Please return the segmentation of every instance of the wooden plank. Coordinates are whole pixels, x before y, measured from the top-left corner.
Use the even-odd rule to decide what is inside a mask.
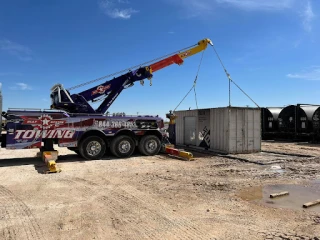
[[[317,200],[303,204],[303,207],[306,208],[320,204],[320,199]]]
[[[274,198],[284,196],[289,195],[289,192],[285,191],[283,192],[270,194],[270,198]]]

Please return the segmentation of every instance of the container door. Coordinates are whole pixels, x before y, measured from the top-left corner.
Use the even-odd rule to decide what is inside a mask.
[[[246,148],[245,141],[245,113],[244,115],[245,111],[246,110],[240,109],[236,111],[236,121],[237,137],[236,152],[239,153],[245,152]]]
[[[244,133],[243,152],[253,152],[254,150],[254,144],[255,138],[254,140],[255,132],[255,124],[256,126],[255,117],[255,111],[251,109],[248,109],[244,110],[244,115],[245,113],[243,124]],[[260,114],[258,117],[260,118]]]
[[[230,133],[229,146],[229,153],[242,153],[243,151],[243,145],[245,136],[244,135],[244,128],[243,130],[244,125],[243,112],[245,110],[239,109],[233,109],[231,108],[230,118],[229,135]]]
[[[196,144],[196,117],[192,116],[189,116],[184,118],[184,144],[187,145],[191,145],[195,146]]]
[[[197,146],[202,147],[207,149],[210,148],[210,109],[207,109],[203,110],[198,110],[198,133]]]

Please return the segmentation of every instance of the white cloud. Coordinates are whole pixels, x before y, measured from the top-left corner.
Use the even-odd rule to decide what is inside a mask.
[[[231,6],[236,7],[243,10],[250,11],[285,11],[289,10],[301,18],[303,27],[306,31],[311,32],[312,28],[312,22],[315,17],[310,0],[240,0],[216,0],[217,3]],[[300,9],[303,9],[302,13]]]
[[[312,23],[315,17],[310,0],[162,0],[172,4],[173,4],[182,9],[182,14],[186,17],[200,17],[208,15],[212,15],[217,7],[227,7],[236,8],[242,11],[250,11],[279,12],[283,12],[287,11],[296,16],[302,23],[304,29],[309,32],[312,30]]]
[[[15,86],[11,87],[10,88],[10,89],[15,90],[32,90],[32,89],[28,84],[24,83],[16,83]]]
[[[287,9],[292,7],[295,0],[216,0],[217,3],[222,4],[228,4],[228,5],[243,9],[244,10],[280,10]]]
[[[129,4],[129,1],[127,0],[117,0],[118,3],[124,3]]]
[[[131,18],[131,16],[132,14],[138,12],[135,10],[130,8],[128,9],[113,9],[109,14],[110,17],[114,18],[118,18],[127,19]]]
[[[285,75],[289,78],[301,79],[306,80],[320,80],[320,66],[312,66],[304,70],[299,73],[295,73],[291,74],[292,73]]]
[[[302,21],[303,26],[306,31],[311,32],[312,28],[312,21],[314,20],[315,16],[314,12],[313,11],[312,6],[310,1],[307,1],[307,3],[303,12],[301,13]]]
[[[120,8],[119,5],[124,4],[128,4],[130,3],[126,0],[100,0],[99,2],[99,6],[102,11],[107,15],[112,18],[130,19],[132,15],[133,14],[138,12],[138,11],[132,8]]]
[[[24,61],[28,61],[32,60],[32,58],[33,52],[27,47],[17,43],[11,41],[6,39],[0,39],[0,50],[7,52],[7,53],[17,57],[20,60]]]
[[[184,13],[187,17],[191,17],[202,16],[208,14],[212,14],[216,6],[236,7],[242,10],[252,11],[259,10],[264,10],[264,11],[268,10],[270,11],[287,9],[292,7],[296,0],[164,0],[183,8],[185,10]]]

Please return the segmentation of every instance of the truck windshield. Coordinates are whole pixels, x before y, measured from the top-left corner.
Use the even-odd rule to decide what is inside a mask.
[[[51,97],[53,106],[54,105],[58,105],[59,104],[59,100],[58,91],[54,91],[56,92],[52,92]]]

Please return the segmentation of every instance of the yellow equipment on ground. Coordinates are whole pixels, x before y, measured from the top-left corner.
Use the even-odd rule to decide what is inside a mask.
[[[49,169],[44,172],[46,173],[54,173],[61,172],[61,169],[58,168],[56,164],[56,160],[58,159],[58,151],[54,150],[55,151],[45,151],[41,152],[42,156],[42,159],[46,164],[48,168]]]
[[[167,154],[179,157],[185,159],[189,161],[194,160],[193,158],[193,154],[189,152],[180,149],[174,148],[176,147],[172,144],[165,144],[163,147],[163,152],[167,153]]]

